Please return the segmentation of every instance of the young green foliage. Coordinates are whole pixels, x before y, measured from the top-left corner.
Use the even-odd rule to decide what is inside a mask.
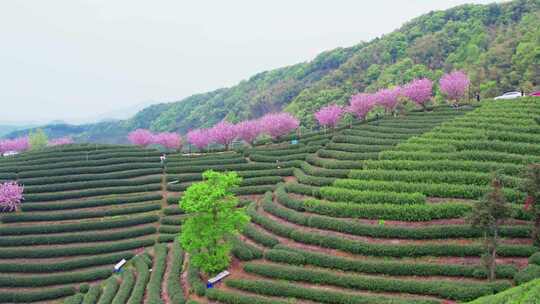
[[[241,179],[235,172],[220,173],[209,170],[203,173],[203,181],[192,185],[185,192],[180,202],[180,206],[189,217],[182,226],[180,239],[182,247],[190,253],[192,264],[207,273],[216,273],[226,268],[230,262],[230,252],[232,245],[226,240],[227,236],[237,233],[250,221],[243,208],[237,208],[238,200],[234,195],[232,190],[240,185]]]
[[[490,192],[485,195],[483,199],[476,203],[469,218],[471,225],[482,230],[486,241],[486,252],[482,257],[488,272],[488,278],[490,281],[495,279],[496,257],[500,227],[504,221],[510,217],[512,210],[507,203],[502,190],[502,183],[500,177],[495,175],[491,183],[492,189]]]
[[[29,139],[30,149],[33,150],[40,150],[46,147],[48,143],[48,138],[44,131],[42,129],[38,129],[34,132],[29,133]]]

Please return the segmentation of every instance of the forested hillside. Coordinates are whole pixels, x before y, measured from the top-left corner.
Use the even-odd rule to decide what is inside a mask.
[[[260,73],[231,87],[191,96],[177,102],[156,105],[146,108],[129,120],[82,126],[83,133],[75,132],[75,138],[87,141],[116,142],[123,140],[127,132],[136,128],[149,128],[156,131],[177,131],[184,133],[193,128],[210,126],[225,118],[232,122],[261,116],[268,112],[284,109],[300,118],[304,126],[309,127],[314,125],[312,113],[323,105],[333,102],[345,103],[352,93],[368,91],[408,82],[415,78],[426,77],[436,80],[445,72],[455,69],[463,69],[470,75],[472,83],[470,95],[477,91],[484,97],[492,97],[505,91],[521,89],[527,92],[540,87],[540,0],[520,0],[500,4],[459,6],[445,11],[431,12],[410,21],[397,30],[374,40],[346,48],[338,48],[321,54],[311,61]],[[114,130],[114,134],[102,131],[103,129]],[[46,130],[53,136],[57,136],[53,130]],[[443,100],[437,92],[436,100]]]

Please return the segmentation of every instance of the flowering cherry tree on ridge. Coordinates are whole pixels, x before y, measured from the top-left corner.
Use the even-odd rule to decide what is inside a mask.
[[[460,71],[456,71],[443,75],[439,82],[441,92],[446,95],[448,99],[457,103],[465,96],[465,93],[468,88],[470,84],[470,80],[468,76],[464,72]]]
[[[323,107],[318,111],[314,115],[319,124],[320,125],[326,127],[335,128],[341,119],[344,113],[343,107],[334,104]]]
[[[5,182],[0,184],[0,211],[9,212],[15,211],[20,204],[23,199],[23,187],[19,185],[15,182]]]
[[[409,99],[418,105],[422,107],[425,111],[427,102],[431,100],[432,96],[432,92],[433,82],[428,79],[424,78],[422,79],[416,79],[406,85],[403,89],[403,94]]]
[[[274,139],[276,139],[287,134],[288,134],[299,127],[299,120],[289,113],[284,112],[280,113],[273,113],[267,114],[261,118],[261,122],[264,132],[269,135]]]

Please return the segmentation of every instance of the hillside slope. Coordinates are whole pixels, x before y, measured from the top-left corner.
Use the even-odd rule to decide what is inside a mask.
[[[540,85],[540,0],[517,0],[501,4],[459,6],[445,11],[431,12],[410,21],[397,30],[374,40],[346,48],[338,48],[321,54],[311,61],[260,73],[234,86],[191,96],[177,102],[156,105],[146,108],[129,120],[95,125],[86,125],[69,131],[81,140],[105,142],[123,142],[128,131],[141,127],[161,131],[178,131],[183,133],[192,128],[211,126],[224,118],[234,121],[258,117],[268,112],[284,109],[293,113],[301,119],[304,126],[311,127],[314,123],[312,116],[313,111],[323,105],[333,102],[344,103],[351,94],[362,91],[373,91],[379,88],[404,83],[418,77],[427,77],[437,80],[443,72],[455,69],[465,69],[472,78],[471,94],[479,90],[484,97],[494,96],[504,91],[522,88],[527,92]],[[45,130],[54,137],[58,132],[57,128]],[[437,93],[437,101],[442,97]],[[107,133],[103,129],[115,131]]]
[[[540,114],[540,98],[524,98],[519,101],[486,101],[456,110],[447,106],[438,106],[429,111],[413,111],[341,127],[333,133],[317,132],[302,135],[298,144],[282,143],[240,148],[235,151],[190,155],[170,154],[164,169],[160,165],[158,151],[130,146],[87,145],[67,145],[0,159],[0,180],[16,180],[25,186],[26,197],[20,212],[0,215],[0,303],[26,302],[75,303],[183,303],[186,298],[202,303],[252,303],[287,304],[294,298],[300,303],[445,303],[449,301],[468,301],[513,287],[515,274],[527,265],[530,256],[538,250],[530,240],[531,215],[523,211],[522,170],[527,164],[540,161],[540,127],[534,121]],[[178,203],[180,194],[192,183],[201,180],[201,173],[208,169],[237,172],[243,179],[241,186],[235,189],[252,220],[239,237],[233,239],[233,261],[230,277],[214,289],[205,289],[204,278],[174,242],[185,217]],[[481,231],[469,227],[465,219],[473,203],[486,193],[494,168],[501,171],[505,187],[504,193],[516,214],[502,228],[496,281],[487,283],[479,254],[483,252]],[[130,260],[123,272],[113,274],[112,267],[121,257]]]

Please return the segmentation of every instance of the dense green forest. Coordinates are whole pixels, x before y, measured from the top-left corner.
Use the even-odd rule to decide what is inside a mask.
[[[127,133],[136,128],[147,128],[157,131],[175,131],[183,133],[192,128],[208,127],[225,118],[232,122],[261,116],[268,112],[285,109],[300,118],[304,126],[309,128],[315,124],[311,113],[327,103],[346,103],[351,94],[364,91],[371,92],[383,87],[405,83],[417,77],[427,77],[437,81],[444,72],[461,68],[471,76],[470,96],[479,91],[482,97],[493,97],[505,91],[522,89],[526,92],[540,88],[540,0],[517,0],[506,3],[483,5],[463,5],[448,10],[431,12],[416,18],[405,24],[398,30],[368,42],[363,42],[349,48],[339,48],[321,53],[314,60],[257,74],[235,86],[191,96],[177,102],[154,105],[141,111],[129,120],[85,125],[76,127],[63,125],[44,128],[51,136],[73,134],[77,140],[105,142],[121,142]],[[437,92],[435,100],[442,102],[442,96]]]

